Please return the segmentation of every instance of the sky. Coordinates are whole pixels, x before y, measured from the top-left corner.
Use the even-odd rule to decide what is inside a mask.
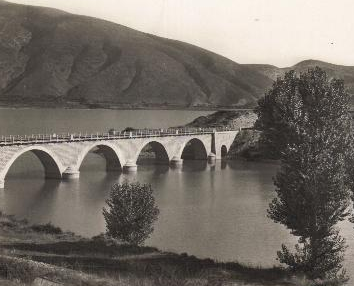
[[[145,32],[190,43],[215,52],[240,63],[272,64],[281,67],[291,66],[302,60],[315,59],[343,65],[354,65],[354,1],[350,0],[205,0],[9,0],[9,2],[58,8],[72,13],[91,16],[108,20]]]

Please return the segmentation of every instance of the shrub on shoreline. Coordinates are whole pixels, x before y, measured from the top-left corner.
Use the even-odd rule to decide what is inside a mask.
[[[130,183],[126,182],[122,184],[117,184],[113,186],[109,197],[106,202],[109,208],[103,208],[103,213],[106,223],[107,231],[107,235],[127,243],[134,245],[141,245],[149,236],[153,231],[153,223],[158,219],[159,210],[156,205],[151,186],[146,184],[142,185],[139,183]]]

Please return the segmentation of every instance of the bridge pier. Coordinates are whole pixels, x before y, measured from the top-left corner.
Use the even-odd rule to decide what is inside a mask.
[[[215,155],[212,151],[210,154],[209,152],[208,158],[208,162],[211,163],[215,163],[216,159],[216,153]]]
[[[124,166],[123,167],[123,171],[126,172],[136,172],[137,170],[137,164],[132,160],[128,160]]]
[[[4,189],[5,181],[0,179],[0,189]]]
[[[171,159],[170,164],[173,166],[179,166],[183,164],[183,159],[179,158],[178,156],[175,156]]]
[[[71,167],[69,167],[63,172],[62,177],[62,178],[66,180],[79,179],[80,173],[80,171],[75,169]]]

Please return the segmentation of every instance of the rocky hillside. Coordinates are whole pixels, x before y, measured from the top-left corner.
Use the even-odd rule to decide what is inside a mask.
[[[257,120],[257,116],[254,112],[250,111],[218,111],[206,116],[201,116],[186,125],[188,127],[202,127],[200,128],[207,127],[207,128],[214,127],[228,127],[234,129],[239,129],[240,127],[245,128],[249,128],[253,127],[256,120]]]
[[[89,17],[74,15],[53,9],[8,3],[0,0],[0,105],[11,106],[21,105],[54,106],[99,107],[162,107],[167,108],[180,107],[236,107],[241,108],[253,106],[258,98],[263,94],[265,88],[271,85],[272,80],[252,67],[238,64],[221,56],[191,45],[150,35],[113,23]]]

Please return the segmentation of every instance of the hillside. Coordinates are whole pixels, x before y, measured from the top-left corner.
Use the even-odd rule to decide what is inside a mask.
[[[344,79],[349,92],[354,95],[354,67],[336,65],[313,60],[304,61],[286,69],[268,65],[255,64],[249,65],[236,63],[222,56],[189,44],[144,33],[113,23],[90,17],[75,15],[54,9],[14,4],[0,0],[0,106],[28,106],[131,108],[247,108],[255,106],[256,102],[271,85],[274,79],[289,70],[305,71],[310,67],[319,66],[326,70],[329,75]]]
[[[313,68],[317,66],[321,68],[326,71],[329,77],[340,78],[344,80],[348,93],[354,96],[354,66],[347,66],[337,65],[320,61],[314,60],[306,60],[301,62],[300,62],[293,66],[285,68],[280,68],[271,65],[251,64],[245,66],[250,68],[257,72],[261,73],[270,79],[274,80],[278,77],[284,75],[285,72],[292,70],[299,72],[306,72],[309,68]],[[354,105],[354,97],[352,97],[352,105]]]
[[[253,128],[254,124],[257,119],[257,115],[251,111],[230,111],[218,111],[214,113],[210,114],[206,116],[201,116],[197,118],[184,126],[189,127],[199,127],[203,128],[218,127],[228,127],[233,129],[246,128]]]
[[[265,88],[271,85],[272,80],[251,67],[235,63],[223,57],[189,44],[162,38],[144,33],[113,23],[89,17],[74,15],[53,9],[8,3],[0,0],[0,105],[11,106],[27,105],[32,106],[99,107],[141,108],[146,107],[182,108],[187,107],[237,107],[241,108],[253,106],[258,98],[263,94]]]

